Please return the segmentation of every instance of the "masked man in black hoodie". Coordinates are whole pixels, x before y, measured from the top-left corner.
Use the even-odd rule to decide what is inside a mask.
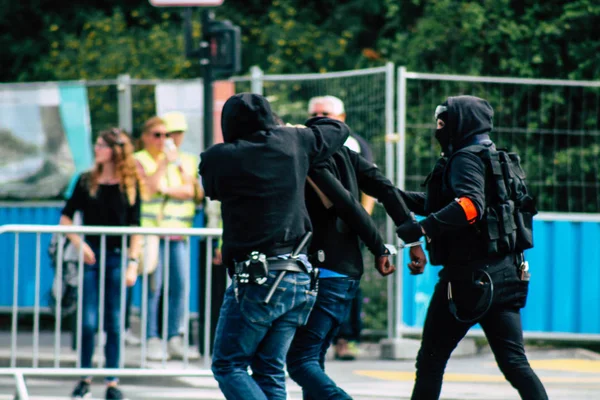
[[[315,301],[316,295],[310,274],[312,268],[306,256],[306,234],[312,230],[304,200],[304,188],[309,169],[314,165],[327,159],[341,147],[349,134],[348,128],[344,123],[327,118],[312,118],[306,124],[307,128],[280,127],[274,120],[270,105],[264,97],[248,93],[242,93],[231,97],[224,105],[221,123],[225,143],[214,145],[201,155],[200,171],[206,196],[221,201],[223,224],[223,262],[229,269],[233,282],[226,292],[216,330],[212,370],[221,390],[228,400],[283,400],[287,399],[284,368],[285,357],[297,327],[305,323]],[[248,373],[248,367],[252,368],[252,377]]]
[[[537,400],[548,399],[544,387],[530,366],[525,354],[520,312],[526,301],[529,281],[522,250],[510,246],[501,251],[491,251],[490,237],[496,240],[498,235],[490,234],[490,210],[496,206],[497,199],[490,195],[497,184],[497,173],[489,167],[483,155],[497,153],[495,146],[488,136],[492,129],[493,109],[486,100],[470,96],[450,97],[435,110],[437,125],[436,137],[442,148],[442,156],[427,179],[425,193],[407,192],[402,194],[408,207],[418,215],[428,216],[420,222],[427,239],[431,264],[444,266],[439,273],[440,279],[434,290],[424,325],[421,347],[418,354],[416,380],[412,395],[413,400],[433,400],[439,398],[445,367],[452,352],[471,327],[478,322],[482,327],[501,370],[505,377],[518,391],[522,399]],[[513,217],[507,214],[505,220]]]

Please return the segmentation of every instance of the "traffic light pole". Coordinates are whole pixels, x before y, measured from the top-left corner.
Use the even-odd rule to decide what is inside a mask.
[[[195,48],[192,33],[192,8],[187,8],[184,13],[184,40],[186,57],[193,59],[198,57],[202,68],[203,90],[203,151],[213,144],[213,69],[211,63],[211,38],[210,25],[214,15],[210,9],[203,8],[201,18],[202,36],[199,49]],[[216,327],[216,318],[218,311],[216,300],[217,296],[224,294],[225,288],[214,284],[220,277],[224,286],[225,278],[225,268],[214,268],[211,262],[207,262],[207,241],[212,239],[201,240],[198,262],[199,269],[198,278],[198,295],[199,325],[197,341],[199,349],[203,350],[203,344],[205,340],[206,325],[208,325],[212,336]],[[205,302],[210,300],[202,297],[210,284],[213,294],[211,300],[211,317],[207,319]],[[213,282],[205,282],[208,268],[212,268]],[[212,261],[212,253],[208,258]]]
[[[199,49],[194,48],[194,44],[192,32],[192,8],[187,7],[184,12],[184,40],[186,57],[193,58],[199,57],[199,60],[202,67],[203,89],[203,112],[204,116],[203,127],[203,150],[205,150],[213,144],[213,83],[214,79],[213,68],[211,62],[211,33],[210,26],[214,18],[213,11],[205,7],[202,11],[201,27],[202,27],[200,47]]]
[[[203,128],[203,145],[204,150],[213,145],[213,119],[214,111],[213,84],[215,75],[221,78],[240,72],[241,40],[240,28],[234,25],[229,21],[215,21],[213,11],[204,7],[202,11],[201,23],[202,27],[202,36],[199,48],[195,48],[192,32],[192,8],[187,8],[184,13],[184,40],[186,57],[193,59],[198,58],[202,67],[204,115]],[[198,342],[200,346],[204,343],[207,324],[210,330],[210,336],[213,337],[216,327],[219,310],[223,300],[226,288],[226,269],[221,265],[214,265],[210,262],[206,263],[208,246],[205,241],[200,243],[200,249],[198,283],[198,302],[200,317],[200,325]],[[207,312],[204,301],[211,301],[210,318],[207,318]],[[210,299],[203,298],[206,289],[210,285],[212,295]],[[208,268],[212,268],[212,278],[210,282],[206,281]],[[208,258],[212,260],[212,253]]]
[[[210,23],[213,19],[212,10],[204,8],[202,12],[202,40],[200,45],[201,47],[202,56],[200,62],[203,68],[203,72],[204,120],[204,151],[213,144],[213,114],[214,108],[213,101],[213,78],[211,62],[210,31]]]
[[[207,238],[204,243],[201,243],[201,248],[205,251],[200,251],[198,282],[198,302],[199,310],[202,315],[198,339],[199,348],[205,349],[201,346],[206,340],[205,336],[208,328],[213,343],[215,338],[212,336],[216,329],[216,323],[215,316],[219,314],[215,309],[216,304],[213,304],[220,293],[219,287],[214,287],[215,279],[221,275],[217,271],[226,269],[222,268],[215,269],[212,262],[207,262],[207,255],[206,253],[209,247],[207,241],[213,238]],[[213,143],[213,120],[214,110],[213,87],[213,70],[211,60],[211,38],[210,25],[213,18],[213,12],[205,7],[202,11],[201,27],[202,25],[202,38],[200,44],[200,64],[202,65],[204,121],[203,120],[204,143],[204,150],[208,149]],[[210,284],[212,294],[211,299],[203,298],[204,293]],[[207,300],[211,302],[210,319],[205,311]],[[212,278],[210,282],[205,281],[208,269],[212,269]],[[212,343],[209,344],[209,353],[204,355],[206,358],[212,351]],[[212,261],[213,255],[211,254],[208,259]]]

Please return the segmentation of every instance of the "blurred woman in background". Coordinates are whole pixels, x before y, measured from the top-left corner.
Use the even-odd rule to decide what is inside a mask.
[[[174,124],[170,121],[155,116],[147,120],[143,126],[141,140],[144,149],[135,153],[139,174],[147,189],[148,200],[143,202],[141,223],[142,227],[185,228],[192,227],[196,209],[197,190],[194,183],[198,176],[197,166],[198,160],[181,154],[177,147],[176,139],[180,142],[187,127],[185,123]],[[187,236],[160,237],[158,249],[158,264],[152,275],[152,282],[148,291],[147,347],[147,360],[160,361],[164,357],[168,359],[184,359],[185,347],[181,334],[183,325],[188,323],[184,321],[185,307],[185,280],[189,279],[190,267],[187,253],[189,245]],[[166,275],[165,254],[168,258],[168,292],[162,300],[168,303],[167,346],[164,350],[160,339],[159,324],[159,302],[165,284],[163,279]],[[188,352],[188,357],[197,358],[197,354]]]
[[[128,136],[121,130],[114,128],[110,130],[100,132],[94,147],[95,155],[95,164],[92,170],[81,174],[72,195],[67,201],[60,220],[60,225],[72,225],[74,213],[80,210],[84,226],[140,226],[141,184],[133,155],[133,147]],[[84,259],[82,313],[81,368],[91,368],[94,351],[95,335],[98,330],[100,285],[104,284],[104,329],[106,333],[105,356],[105,368],[118,368],[120,359],[121,309],[121,288],[123,274],[127,286],[134,286],[138,272],[138,259],[141,247],[141,235],[132,235],[129,239],[127,248],[121,249],[121,236],[106,236],[105,245],[105,265],[104,282],[100,282],[101,236],[87,236],[83,241],[78,234],[68,234],[68,238],[76,248],[83,252]],[[91,377],[83,377],[72,392],[72,399],[78,399],[90,396]],[[107,377],[106,399],[124,399],[123,393],[117,388],[118,380],[114,377]],[[126,267],[121,264],[121,251],[128,251],[128,261]],[[124,274],[122,269],[127,268]]]

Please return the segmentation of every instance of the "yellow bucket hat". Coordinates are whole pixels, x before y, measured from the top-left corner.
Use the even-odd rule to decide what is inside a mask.
[[[166,128],[168,132],[176,132],[180,131],[184,132],[188,130],[188,127],[184,113],[178,112],[168,112],[161,116],[161,118],[165,123]]]

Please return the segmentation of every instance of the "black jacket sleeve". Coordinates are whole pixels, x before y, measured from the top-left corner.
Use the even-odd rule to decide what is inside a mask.
[[[353,229],[370,250],[373,255],[378,256],[385,254],[386,250],[383,239],[379,233],[373,221],[356,198],[352,196],[326,167],[324,164],[320,164],[318,168],[314,168],[309,172],[309,176],[320,190],[326,195],[333,204],[334,210],[338,216]]]
[[[426,215],[425,209],[425,205],[426,193],[422,192],[402,191],[397,189],[398,193],[402,198],[408,209],[417,215],[424,216]]]
[[[198,168],[202,181],[201,183],[204,190],[206,196],[213,200],[220,200],[215,181],[216,180],[214,175],[209,169],[207,165],[211,165],[206,161],[211,157],[211,153],[215,147],[220,145],[217,144],[201,154],[200,157],[200,162]]]
[[[452,191],[457,199],[467,197],[473,204],[477,212],[477,219],[481,219],[485,206],[485,166],[483,162],[477,155],[466,152],[462,152],[453,158],[449,167],[448,178],[448,182]],[[422,225],[426,233],[429,237],[434,237],[445,232],[462,228],[466,226],[470,223],[464,210],[456,200],[452,202],[437,212],[430,215],[422,221]]]
[[[368,195],[377,199],[381,202],[396,226],[400,225],[410,218],[410,211],[400,194],[400,191],[382,174],[375,164],[368,161],[362,156],[351,150],[347,150],[353,163],[354,164],[359,188]]]
[[[327,159],[340,149],[348,137],[350,131],[347,125],[340,121],[324,117],[316,117],[308,120],[305,124],[307,128],[302,129],[298,129],[305,140],[308,150],[309,157],[311,165],[317,164]]]

